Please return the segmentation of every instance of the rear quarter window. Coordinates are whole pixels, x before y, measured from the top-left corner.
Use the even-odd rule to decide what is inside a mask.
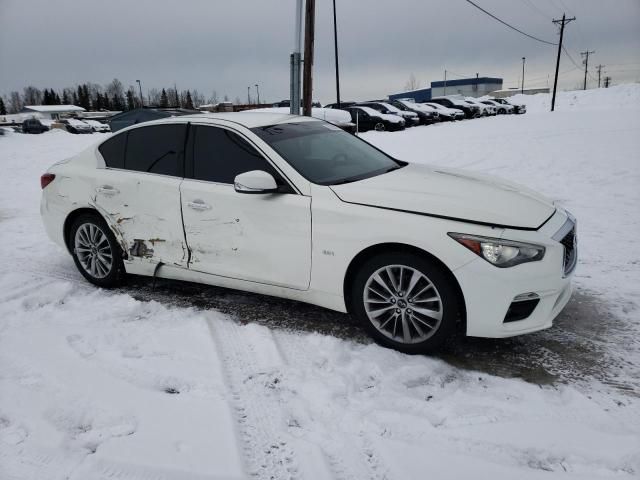
[[[101,144],[98,149],[104,160],[107,167],[110,168],[124,168],[125,152],[126,140],[127,132],[118,134],[110,138]]]

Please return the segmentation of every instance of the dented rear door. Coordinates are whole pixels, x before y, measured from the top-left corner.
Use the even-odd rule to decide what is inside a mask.
[[[121,134],[127,135],[124,159],[120,165],[104,160],[113,167],[97,170],[94,187],[94,200],[96,208],[105,216],[131,261],[139,260],[152,265],[160,263],[187,267],[188,255],[182,223],[180,196],[180,184],[183,178],[184,142],[187,128],[186,124],[142,126]]]

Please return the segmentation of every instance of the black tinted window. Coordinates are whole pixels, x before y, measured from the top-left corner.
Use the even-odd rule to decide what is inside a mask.
[[[238,174],[254,170],[262,170],[271,174],[278,180],[279,176],[275,170],[256,150],[237,134],[225,129],[213,127],[195,126],[194,130],[193,145],[193,163],[187,175],[195,179],[223,183],[232,184]]]
[[[131,170],[176,176],[182,176],[182,167],[183,149],[186,131],[186,124],[175,125],[157,125],[139,128],[129,131],[125,159],[125,168]]]
[[[107,167],[114,168],[124,168],[125,146],[127,133],[123,133],[114,136],[100,145],[99,150],[105,161]]]

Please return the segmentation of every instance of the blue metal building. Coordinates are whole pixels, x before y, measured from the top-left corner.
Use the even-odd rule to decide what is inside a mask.
[[[429,101],[432,98],[431,93],[431,88],[423,88],[425,89],[420,89],[398,93],[389,95],[390,100],[406,98],[413,98],[416,102],[420,103]]]
[[[388,99],[412,98],[417,102],[426,102],[436,97],[447,95],[460,95],[474,97],[479,97],[490,94],[491,92],[502,89],[503,82],[503,78],[487,77],[473,77],[475,78],[455,79],[444,81],[437,81],[431,82],[431,88],[426,88],[390,94]]]

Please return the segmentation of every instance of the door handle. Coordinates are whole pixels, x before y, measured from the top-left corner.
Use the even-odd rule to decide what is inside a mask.
[[[187,202],[187,206],[195,210],[207,210],[211,208],[211,206],[207,204],[203,201],[199,199],[195,199],[197,200]]]
[[[108,196],[112,196],[118,194],[119,190],[110,185],[103,185],[101,186],[96,188],[96,193],[101,193]]]

